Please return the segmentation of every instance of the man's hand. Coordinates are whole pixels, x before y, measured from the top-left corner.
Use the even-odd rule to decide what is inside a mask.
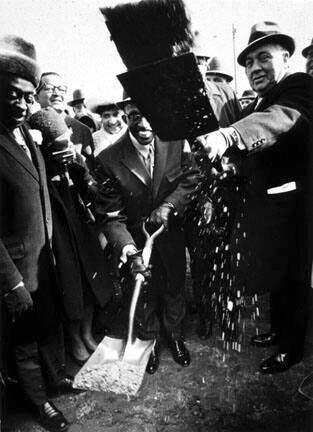
[[[206,135],[198,137],[197,140],[203,148],[207,154],[210,160],[213,161],[222,157],[227,148],[227,142],[224,136],[221,132],[217,130]]]
[[[157,208],[153,210],[149,218],[149,222],[153,224],[160,225],[164,225],[165,230],[169,229],[168,228],[168,222],[170,214],[174,211],[174,207],[168,203],[164,203]]]
[[[150,279],[151,279],[151,272],[149,266],[145,266],[142,255],[141,256],[141,251],[137,252],[137,253],[129,255],[128,256],[127,262],[131,276],[135,279],[138,274],[142,274],[144,276],[145,280],[146,281]]]
[[[22,312],[32,308],[33,306],[33,301],[29,293],[22,282],[19,285],[4,295],[4,300],[7,308],[12,318],[12,321],[15,322],[16,315],[20,315]]]

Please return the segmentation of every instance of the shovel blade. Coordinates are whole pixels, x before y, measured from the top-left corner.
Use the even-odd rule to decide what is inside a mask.
[[[136,365],[145,365],[148,363],[149,357],[155,343],[155,340],[148,340],[144,341],[137,338],[132,342],[127,342],[123,356],[122,361],[131,364]]]

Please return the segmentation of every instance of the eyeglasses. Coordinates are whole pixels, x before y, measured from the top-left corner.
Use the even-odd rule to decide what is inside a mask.
[[[43,84],[42,86],[37,89],[37,93],[41,90],[43,90],[47,92],[48,93],[53,93],[57,90],[60,93],[65,94],[67,91],[67,86],[63,85],[55,86],[47,84]]]

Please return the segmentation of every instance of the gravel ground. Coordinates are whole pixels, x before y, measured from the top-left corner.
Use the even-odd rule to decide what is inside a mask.
[[[257,371],[259,362],[274,350],[268,349],[259,349],[252,347],[249,343],[250,336],[255,334],[256,327],[265,330],[267,325],[267,299],[264,297],[259,320],[255,321],[245,318],[245,332],[241,352],[231,350],[226,352],[216,330],[211,339],[205,342],[199,341],[195,332],[196,322],[196,315],[188,315],[186,325],[186,343],[192,355],[192,362],[189,368],[182,368],[174,362],[166,347],[163,347],[159,369],[155,375],[150,376],[146,374],[139,393],[129,399],[125,396],[89,391],[73,395],[63,395],[54,399],[55,404],[60,407],[71,423],[70,432],[212,432],[313,432],[313,403],[299,395],[297,388],[303,378],[313,370],[313,362],[312,349],[313,339],[310,333],[307,342],[307,351],[304,361],[282,374],[263,376]],[[37,425],[34,417],[19,405],[10,414],[2,430],[9,432],[17,432],[44,431]],[[313,386],[307,390],[313,395]]]

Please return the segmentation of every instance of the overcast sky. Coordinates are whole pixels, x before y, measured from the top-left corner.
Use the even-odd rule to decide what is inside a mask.
[[[0,25],[1,33],[14,33],[24,37],[33,42],[37,46],[38,57],[43,71],[56,71],[63,75],[70,87],[69,98],[71,100],[71,91],[76,88],[82,88],[89,97],[103,97],[119,99],[122,97],[122,90],[115,75],[126,70],[111,40],[103,18],[97,7],[118,3],[112,0],[0,0]],[[297,48],[292,60],[292,70],[304,70],[304,61],[300,51],[308,45],[313,37],[313,0],[185,0],[191,16],[193,28],[199,31],[198,42],[203,50],[212,56],[217,54],[223,57],[231,74],[234,74],[232,25],[236,28],[235,41],[236,55],[247,45],[251,26],[255,23],[264,20],[279,22],[282,31],[294,37]],[[239,94],[248,86],[243,69],[237,66]]]

